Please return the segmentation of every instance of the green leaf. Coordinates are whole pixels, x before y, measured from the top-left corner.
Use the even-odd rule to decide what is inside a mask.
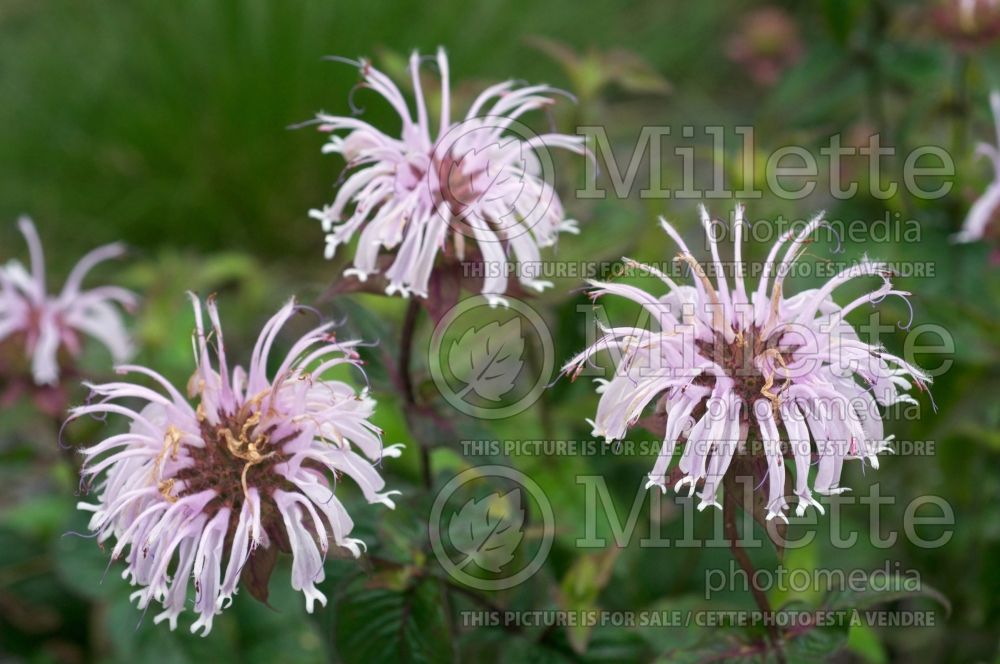
[[[847,643],[850,626],[849,616],[845,615],[842,620],[830,621],[820,626],[811,628],[785,641],[785,648],[789,661],[798,662],[814,662],[818,660],[826,660],[831,655],[843,649]]]
[[[601,592],[607,585],[611,578],[615,563],[622,551],[616,545],[597,553],[580,555],[573,563],[560,583],[559,604],[561,609],[580,614],[594,610],[598,606],[597,601]],[[566,628],[571,647],[578,653],[586,653],[594,625],[580,621],[575,624],[568,624]]]
[[[591,637],[585,659],[587,662],[617,664],[621,662],[644,661],[650,661],[652,653],[647,642],[640,635],[625,627],[609,626],[604,626],[596,629]]]
[[[575,660],[568,655],[557,650],[527,639],[512,639],[502,649],[500,663],[505,664],[569,664]]]
[[[802,570],[811,576],[819,565],[819,545],[815,542],[811,542],[807,545],[788,549],[781,564],[790,575],[797,570]],[[793,588],[786,584],[776,584],[769,593],[772,606],[781,607],[794,601],[801,602],[808,606],[817,606],[822,599],[822,592],[817,588],[810,586],[803,589]]]
[[[947,616],[951,614],[951,603],[945,595],[928,584],[921,577],[898,574],[887,575],[876,571],[867,578],[866,588],[860,591],[849,590],[831,594],[824,605],[831,609],[864,609],[887,603],[908,599],[924,598],[933,600],[944,608]]]
[[[672,91],[672,85],[646,61],[633,52],[625,49],[614,49],[605,54],[603,61],[608,73],[609,80],[613,81],[629,92],[639,94],[666,95]]]
[[[626,91],[637,94],[665,95],[671,92],[672,86],[652,65],[635,52],[622,48],[601,51],[591,48],[584,54],[579,54],[563,42],[539,36],[531,36],[526,39],[528,44],[545,54],[560,64],[582,98],[586,99],[595,95],[608,84],[616,84]]]
[[[434,584],[423,582],[402,592],[376,588],[367,588],[361,583],[355,583],[337,603],[334,632],[337,654],[345,663],[398,662],[414,662],[425,663],[448,662],[452,661],[451,642],[447,632],[440,594]]]
[[[670,597],[658,600],[642,609],[651,617],[650,622],[659,621],[649,625],[637,625],[633,630],[639,635],[658,653],[663,654],[697,649],[708,642],[716,641],[711,628],[692,622],[685,626],[671,626],[671,622],[684,619],[695,612],[708,610],[712,607],[711,603],[702,597],[693,594]]]
[[[855,624],[850,627],[847,646],[851,652],[859,656],[865,661],[871,664],[883,664],[888,661],[886,652],[877,635],[872,628],[864,624]]]

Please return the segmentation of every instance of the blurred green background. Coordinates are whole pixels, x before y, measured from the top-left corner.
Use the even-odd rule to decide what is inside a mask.
[[[926,494],[944,497],[955,511],[954,537],[942,548],[922,549],[905,540],[881,551],[866,541],[868,509],[844,508],[843,521],[863,530],[860,543],[845,551],[823,539],[784,558],[786,567],[875,569],[891,559],[949,598],[934,627],[825,629],[788,644],[789,659],[852,661],[995,661],[1000,630],[1000,472],[1000,278],[988,243],[957,246],[947,242],[992,174],[972,155],[975,141],[995,141],[986,96],[1000,81],[1000,54],[991,14],[959,37],[942,27],[958,3],[833,0],[799,3],[528,0],[418,3],[0,0],[0,260],[26,255],[13,221],[24,212],[35,218],[46,247],[53,289],[79,255],[104,241],[123,240],[134,250],[125,262],[101,267],[91,281],[116,281],[140,291],[145,301],[132,326],[142,349],[138,359],[181,383],[189,376],[191,313],[183,291],[218,292],[231,355],[246,354],[264,320],[293,293],[312,304],[339,274],[347,253],[325,263],[322,232],[306,211],[330,201],[344,163],[320,153],[322,138],[312,128],[288,129],[320,110],[346,115],[356,71],[321,56],[370,57],[392,75],[411,49],[447,48],[456,92],[465,101],[490,82],[511,78],[558,84],[580,99],[531,122],[572,133],[577,125],[603,125],[624,169],[643,125],[670,125],[675,131],[664,143],[663,184],[672,188],[681,180],[672,146],[696,146],[700,174],[720,162],[737,186],[742,147],[735,139],[715,155],[703,125],[754,126],[758,164],[781,145],[800,144],[815,153],[837,133],[851,146],[877,132],[903,155],[917,145],[940,145],[952,153],[957,171],[949,197],[924,201],[901,191],[886,201],[870,196],[864,168],[849,172],[862,183],[859,195],[839,202],[821,187],[805,200],[787,201],[770,194],[748,202],[751,219],[801,219],[824,207],[832,219],[918,223],[918,242],[846,243],[845,256],[932,264],[934,278],[902,278],[901,287],[914,293],[915,321],[943,325],[955,339],[954,363],[935,383],[936,414],[924,396],[920,420],[886,422],[900,440],[934,440],[934,455],[889,457],[877,474],[848,470],[846,483],[861,495],[872,481],[898,501],[881,512],[886,524],[901,524],[907,503]],[[430,385],[426,353],[414,353],[420,398],[452,419],[454,430],[435,429],[420,415],[406,415],[389,376],[405,303],[397,299],[355,294],[319,304],[324,315],[346,317],[349,331],[381,344],[370,352],[372,381],[386,442],[408,442],[408,454],[385,467],[390,483],[411,497],[389,516],[357,503],[352,512],[376,562],[330,561],[324,589],[332,605],[308,618],[282,571],[275,575],[269,609],[242,593],[205,640],[167,631],[128,604],[126,584],[91,540],[65,534],[86,529],[72,509],[77,484],[70,457],[56,445],[57,422],[36,412],[25,397],[3,408],[0,422],[0,662],[337,661],[698,661],[761,637],[747,630],[601,627],[592,630],[467,628],[449,623],[462,608],[603,608],[617,610],[753,607],[749,593],[733,592],[704,601],[704,570],[729,567],[728,549],[642,549],[635,540],[622,550],[582,551],[573,544],[583,533],[584,492],[576,475],[603,475],[623,519],[653,458],[616,455],[463,459],[459,439],[525,437],[586,440],[596,399],[589,381],[560,382],[527,412],[499,423],[475,422],[447,410]],[[437,486],[461,469],[488,460],[517,466],[541,484],[553,506],[560,529],[546,567],[529,583],[512,591],[473,597],[435,582],[424,530],[431,496],[420,489],[416,438],[432,445]],[[558,259],[667,261],[675,251],[653,221],[664,213],[700,248],[694,200],[614,199],[577,201],[572,192],[584,184],[581,164],[560,157],[557,179],[566,209],[581,222],[582,234],[559,240]],[[581,281],[567,278],[532,303],[553,329],[557,366],[584,346]],[[936,607],[919,597],[836,599],[852,606]],[[670,493],[659,516],[666,532],[681,532],[680,512]],[[391,114],[371,95],[361,95],[367,119],[392,126]],[[66,434],[69,444],[91,442],[102,430],[97,422],[77,425]],[[775,594],[771,603],[817,606],[831,598]],[[107,377],[107,358],[96,349],[82,360],[96,377]],[[884,162],[882,180],[901,182],[902,158]],[[908,318],[902,302],[886,301],[881,310],[890,321]],[[734,200],[707,201],[715,216],[726,218]],[[773,551],[751,552],[760,566],[776,565]],[[882,338],[891,351],[901,349],[904,332]],[[430,325],[422,319],[416,348],[426,348]],[[697,127],[692,140],[679,137],[685,124]],[[812,254],[827,257],[831,248],[818,242]],[[752,246],[749,256],[760,260],[767,247]]]

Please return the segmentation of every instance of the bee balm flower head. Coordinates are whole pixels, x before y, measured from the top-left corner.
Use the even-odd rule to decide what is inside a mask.
[[[892,287],[887,266],[866,259],[841,271],[820,288],[785,296],[785,277],[822,221],[818,216],[798,233],[785,233],[771,248],[755,291],[748,293],[741,254],[742,208],[736,208],[734,286],[730,288],[706,210],[701,217],[710,241],[713,280],[667,221],[661,224],[682,250],[677,258],[690,268],[694,285],[681,285],[655,267],[631,264],[662,280],[669,292],[659,297],[632,285],[593,282],[593,297],[610,293],[637,302],[652,322],[647,326],[605,328],[602,338],[563,367],[574,378],[599,351],[611,351],[617,362],[614,378],[602,382],[596,416],[592,422],[595,434],[613,440],[622,438],[654,401],[665,416],[664,442],[647,484],[666,490],[666,472],[678,442],[683,444],[676,490],[687,484],[691,493],[701,484],[699,509],[718,505],[716,494],[736,452],[752,453],[750,443],[760,441],[768,478],[767,518],[786,518],[784,450],[789,447],[795,464],[795,488],[800,516],[810,504],[823,509],[810,493],[838,494],[844,459],[857,459],[878,467],[877,454],[890,448],[878,407],[915,400],[906,392],[915,384],[921,387],[930,379],[918,369],[878,347],[862,341],[845,317],[860,306],[894,295],[905,298],[910,294]],[[840,286],[861,276],[881,279],[880,287],[839,307],[832,297]],[[815,443],[816,472],[810,491],[809,476],[814,456],[810,437]]]
[[[124,577],[139,588],[132,596],[141,609],[156,601],[165,608],[154,621],[168,620],[172,630],[186,605],[189,586],[194,582],[194,609],[200,616],[191,629],[209,633],[215,615],[230,603],[246,566],[261,571],[252,558],[273,547],[293,555],[291,586],[304,593],[308,610],[327,599],[315,586],[324,578],[323,563],[330,546],[339,546],[359,556],[364,543],[349,536],[354,523],[334,491],[341,476],[351,477],[369,502],[395,506],[373,462],[400,454],[400,446],[381,447],[380,430],[369,422],[375,403],[364,390],[359,393],[345,383],[323,377],[338,366],[359,366],[355,342],[337,342],[326,323],[296,341],[270,378],[267,372],[268,358],[279,331],[297,309],[291,301],[266,323],[254,347],[247,371],[238,365],[230,371],[216,306],[211,297],[207,304],[216,357],[214,365],[202,320],[202,304],[193,297],[197,324],[194,342],[196,370],[187,389],[195,404],[155,371],[139,366],[120,366],[119,373],[153,380],[158,390],[127,381],[90,386],[99,402],[71,410],[71,418],[89,415],[125,417],[130,429],[85,449],[83,474],[88,483],[97,482],[97,502],[78,505],[94,513],[89,525],[100,541],[115,540],[112,557],[125,559]]]
[[[117,305],[131,311],[138,299],[130,291],[114,286],[104,286],[88,290],[82,289],[82,281],[95,265],[124,253],[124,247],[117,243],[100,247],[85,255],[72,270],[61,291],[56,295],[48,294],[45,281],[44,255],[37,231],[29,218],[21,217],[18,227],[29,245],[30,271],[14,259],[0,268],[0,341],[20,341],[29,360],[32,379],[38,385],[52,385],[58,382],[60,374],[60,350],[76,356],[81,350],[81,333],[92,337],[107,347],[116,363],[126,360],[132,352],[132,344]]]
[[[537,136],[517,121],[526,112],[551,106],[553,89],[543,85],[518,87],[512,80],[488,87],[473,103],[463,119],[452,118],[448,60],[442,49],[435,58],[442,79],[439,121],[431,123],[420,77],[420,56],[414,52],[409,63],[415,97],[415,116],[399,88],[384,74],[366,62],[357,63],[365,86],[383,96],[402,120],[401,136],[392,136],[355,117],[318,114],[319,128],[332,134],[323,151],[342,154],[353,173],[345,180],[332,204],[309,214],[320,220],[327,235],[326,257],[332,258],[338,247],[360,232],[353,268],[347,271],[362,280],[382,271],[378,257],[382,250],[396,252],[384,274],[389,294],[427,296],[430,276],[440,252],[464,261],[474,242],[485,268],[482,291],[494,304],[503,302],[511,266],[509,255],[528,265],[540,261],[539,248],[554,245],[560,231],[577,232],[576,222],[567,218],[552,185],[548,148],[561,148],[585,154],[583,137],[551,133]],[[522,269],[521,284],[539,291],[551,284],[525,275]]]

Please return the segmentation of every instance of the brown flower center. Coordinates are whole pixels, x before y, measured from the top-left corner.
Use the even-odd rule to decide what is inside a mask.
[[[261,411],[248,404],[232,415],[220,414],[220,421],[213,425],[202,414],[199,405],[200,436],[205,443],[204,447],[188,446],[187,451],[194,461],[191,465],[178,471],[173,478],[160,483],[161,492],[168,498],[175,482],[182,481],[185,486],[176,497],[212,490],[218,494],[211,504],[218,508],[224,505],[238,511],[242,507],[250,487],[256,487],[265,496],[270,495],[269,489],[288,488],[286,480],[272,471],[274,466],[286,458],[281,447],[295,437],[296,431],[278,440],[273,440],[274,426],[261,427]],[[171,435],[168,429],[165,451],[169,453]]]
[[[711,341],[696,341],[695,344],[703,355],[718,364],[735,383],[735,392],[747,405],[752,404],[761,397],[767,398],[777,407],[779,400],[778,393],[788,384],[788,379],[781,377],[777,371],[762,373],[757,367],[754,360],[759,357],[766,357],[781,367],[787,367],[790,355],[781,351],[774,345],[775,341],[767,342],[761,339],[758,328],[754,327],[749,330],[740,332],[732,342],[727,342],[721,334],[716,334]],[[703,375],[696,379],[695,384],[710,386],[714,385],[714,378],[709,375]]]

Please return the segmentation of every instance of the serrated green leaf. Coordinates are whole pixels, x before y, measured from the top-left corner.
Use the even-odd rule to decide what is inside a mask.
[[[874,572],[867,580],[867,587],[861,591],[845,591],[831,594],[825,603],[826,607],[833,609],[864,609],[891,602],[907,599],[927,598],[943,606],[947,614],[951,614],[951,603],[945,595],[925,582],[921,577],[897,574],[876,576]],[[875,578],[880,579],[876,584]]]
[[[338,600],[335,617],[334,635],[337,654],[345,663],[397,662],[433,664],[452,661],[452,654],[439,592],[435,584],[424,582],[401,592],[377,588],[372,590],[357,582]]]

